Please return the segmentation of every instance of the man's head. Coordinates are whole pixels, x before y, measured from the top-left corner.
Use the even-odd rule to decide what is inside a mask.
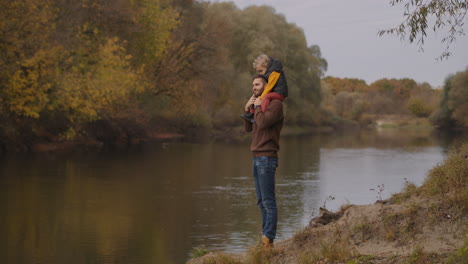
[[[252,85],[253,92],[256,97],[260,96],[264,90],[265,87],[267,83],[267,81],[263,75],[258,74],[253,76],[253,80]]]
[[[255,59],[253,63],[253,67],[257,73],[263,75],[265,74],[268,67],[269,61],[270,63],[270,58],[265,54],[261,54]]]

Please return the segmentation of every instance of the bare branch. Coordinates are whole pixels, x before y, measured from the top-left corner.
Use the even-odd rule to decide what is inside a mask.
[[[468,0],[453,0],[449,1],[445,0],[390,0],[390,5],[395,6],[395,5],[404,4],[403,21],[395,27],[379,30],[377,34],[380,36],[387,35],[394,35],[399,36],[402,41],[408,41],[410,44],[415,42],[419,46],[419,50],[422,51],[429,28],[434,32],[442,31],[446,29],[446,34],[441,41],[446,48],[436,60],[446,59],[451,55],[450,46],[458,37],[465,35],[463,28],[468,10]],[[435,20],[431,26],[429,23],[434,17]]]

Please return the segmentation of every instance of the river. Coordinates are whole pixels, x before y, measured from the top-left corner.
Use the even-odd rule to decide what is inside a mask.
[[[251,172],[252,162],[248,142],[235,144],[208,143],[200,144],[168,142],[136,146],[126,150],[109,150],[96,152],[52,153],[4,156],[0,158],[0,263],[24,264],[39,263],[184,263],[195,247],[232,252],[243,251],[256,244],[260,236],[260,215],[255,203],[255,193]],[[402,189],[407,181],[420,185],[431,168],[444,160],[450,147],[462,141],[459,137],[440,136],[428,131],[418,130],[403,131],[388,129],[380,131],[369,131],[328,135],[291,136],[282,138],[280,156],[276,179],[279,214],[278,239],[286,239],[305,226],[312,217],[317,215],[320,206],[336,211],[343,203],[368,204],[388,197]]]

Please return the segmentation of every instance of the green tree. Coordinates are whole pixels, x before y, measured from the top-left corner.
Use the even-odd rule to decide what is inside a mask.
[[[437,126],[443,128],[464,128],[468,127],[468,119],[466,114],[468,110],[468,68],[463,72],[459,72],[453,75],[448,76],[445,81],[443,94],[440,103],[440,107],[431,116],[432,123]]]
[[[432,113],[433,109],[433,108],[420,98],[412,98],[408,100],[407,107],[410,112],[416,116],[421,117],[427,117]]]
[[[468,67],[464,72],[460,72],[454,75],[454,76],[451,80],[451,87],[448,93],[447,107],[451,112],[451,117],[455,122],[457,127],[468,127],[468,73]]]
[[[308,115],[302,111],[315,111],[309,106],[307,108],[308,102],[312,103],[313,108],[318,108],[320,103],[320,78],[326,70],[327,64],[325,60],[321,57],[321,53],[318,46],[308,46],[305,37],[303,30],[294,24],[288,23],[283,15],[277,14],[273,8],[264,6],[251,6],[242,11],[239,23],[234,36],[234,49],[232,53],[233,58],[239,56],[235,61],[235,68],[241,69],[252,62],[255,57],[262,53],[266,53],[270,56],[280,60],[283,64],[285,73],[287,77],[290,92],[290,96],[287,100],[288,107],[287,112],[288,118],[288,122],[295,123],[300,119],[305,120],[300,117]],[[243,87],[239,89],[246,90]]]
[[[441,98],[441,94],[440,90],[433,89],[428,83],[424,83],[418,85],[409,92],[409,97],[407,100],[406,106],[411,113],[419,117],[429,117],[437,108],[440,103]]]
[[[140,0],[135,2],[135,7],[137,15],[132,19],[136,20],[137,29],[131,37],[135,44],[132,47],[132,51],[135,55],[135,59],[140,63],[150,67],[149,70],[153,71],[154,65],[158,65],[169,47],[171,39],[171,33],[178,23],[178,13],[170,4],[170,2],[163,0]]]

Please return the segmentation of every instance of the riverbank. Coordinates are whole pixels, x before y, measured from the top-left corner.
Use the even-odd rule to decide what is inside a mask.
[[[188,263],[381,263],[467,263],[468,257],[468,218],[468,144],[464,144],[459,150],[453,153],[444,163],[432,169],[423,185],[419,188],[409,182],[403,192],[395,194],[389,199],[370,205],[345,205],[336,213],[321,210],[321,216],[311,220],[308,226],[298,232],[291,238],[276,243],[274,249],[266,250],[259,246],[253,247],[249,251],[237,254],[230,254],[219,252],[212,252],[193,259]],[[196,254],[201,255],[208,252],[197,250]]]

